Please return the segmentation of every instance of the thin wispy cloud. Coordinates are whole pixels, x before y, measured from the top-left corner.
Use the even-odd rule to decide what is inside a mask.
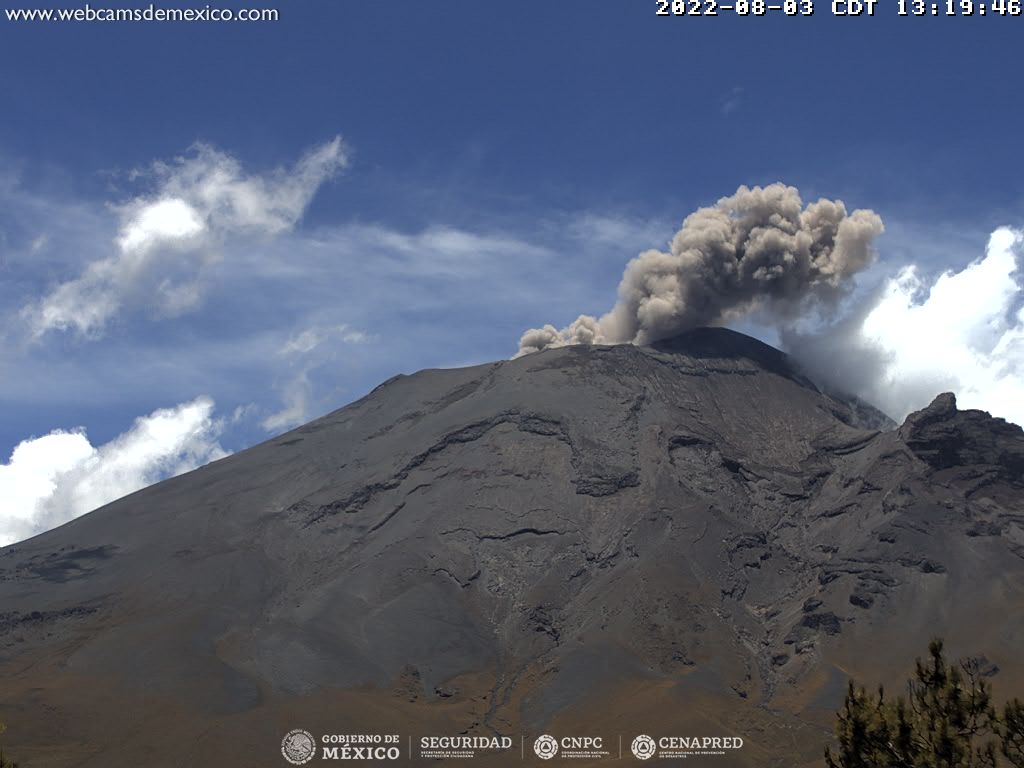
[[[156,184],[153,191],[116,207],[122,225],[108,256],[88,263],[77,277],[56,285],[44,298],[25,307],[23,313],[35,338],[54,331],[71,331],[90,340],[102,336],[111,320],[126,306],[142,307],[170,317],[194,310],[202,300],[204,271],[222,256],[225,242],[230,238],[275,237],[291,229],[298,222],[318,188],[347,164],[347,152],[339,137],[305,154],[293,167],[262,174],[247,174],[235,158],[210,146],[198,143],[189,154],[168,162],[158,162],[139,176]]]
[[[281,408],[262,419],[261,424],[266,431],[273,433],[303,424],[312,418],[311,406],[315,396],[311,375],[314,371],[343,357],[343,346],[366,344],[373,340],[371,336],[345,323],[331,326],[313,326],[291,336],[279,351],[290,371],[283,384],[277,387],[281,394],[282,404]]]
[[[351,328],[346,323],[331,327],[314,327],[308,328],[295,335],[291,336],[281,350],[282,354],[286,356],[307,355],[329,340],[338,340],[347,344],[358,344],[370,342],[370,337],[364,332]]]
[[[742,101],[744,90],[741,86],[735,86],[726,94],[720,100],[720,110],[723,116],[728,117],[740,108]]]

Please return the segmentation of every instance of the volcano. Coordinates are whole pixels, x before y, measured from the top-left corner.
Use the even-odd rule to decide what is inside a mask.
[[[423,736],[511,736],[513,749],[481,756],[482,765],[538,763],[531,749],[537,735],[600,737],[612,757],[636,763],[629,746],[636,735],[741,738],[743,746],[689,765],[818,766],[849,676],[869,684],[901,681],[933,636],[944,637],[950,655],[983,657],[998,697],[1024,691],[1024,431],[981,411],[960,411],[948,393],[898,426],[866,403],[821,391],[782,352],[727,329],[699,329],[653,346],[570,346],[464,369],[429,370],[388,380],[359,401],[268,442],[128,496],[45,534],[0,550],[0,715],[7,724],[5,748],[27,766],[282,766],[281,737],[296,727],[314,734],[395,734],[405,763]]]

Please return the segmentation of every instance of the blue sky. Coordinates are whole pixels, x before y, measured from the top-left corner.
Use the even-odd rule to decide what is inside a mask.
[[[395,373],[509,357],[525,327],[568,323],[582,312],[601,313],[613,303],[624,264],[644,248],[663,247],[688,213],[746,185],[782,182],[798,187],[805,201],[824,196],[876,211],[886,223],[869,283],[914,263],[926,286],[945,269],[960,270],[983,255],[990,233],[999,226],[1020,227],[1024,218],[1020,132],[1024,109],[1017,85],[1023,17],[899,18],[892,6],[869,18],[835,18],[821,1],[813,17],[658,18],[654,2],[390,3],[281,0],[279,23],[14,24],[0,18],[0,366],[0,462],[24,441],[60,430],[84,430],[90,446],[129,445],[135,419],[205,398],[195,444],[144,468],[145,482],[190,465],[255,442],[288,425],[344,405]],[[32,313],[58,288],[111,256],[139,208],[186,183],[181,177],[188,168],[233,168],[236,188],[282,195],[302,158],[340,136],[344,144],[277,228],[236,215],[178,261],[175,245],[154,277],[110,277],[122,296],[100,331],[83,334],[70,327],[32,334]],[[163,280],[189,291],[184,307],[169,309],[146,298]],[[57,476],[44,466],[43,487]]]

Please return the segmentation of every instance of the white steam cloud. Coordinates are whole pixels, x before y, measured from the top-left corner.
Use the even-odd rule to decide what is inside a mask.
[[[958,272],[946,272],[929,285],[921,278],[919,267],[908,266],[886,284],[881,292],[850,317],[822,332],[811,334],[783,333],[783,342],[815,378],[857,394],[900,421],[910,412],[926,405],[941,391],[955,391],[959,408],[976,408],[1024,425],[1024,289],[1018,281],[1018,259],[1024,232],[1001,227],[990,236],[985,255]]]
[[[289,230],[297,223],[320,186],[347,164],[347,153],[339,136],[307,153],[291,169],[280,169],[262,176],[245,174],[238,160],[205,144],[195,146],[191,154],[168,163],[157,163],[146,175],[156,179],[156,192],[118,207],[123,221],[111,255],[88,264],[80,276],[55,287],[46,297],[24,310],[34,338],[52,331],[70,330],[90,339],[101,336],[111,320],[125,304],[141,305],[172,317],[193,310],[202,300],[202,271],[219,258],[219,245],[227,235],[275,236]]]
[[[870,210],[847,211],[842,201],[821,199],[804,207],[798,189],[778,183],[763,187],[740,187],[734,195],[720,199],[714,206],[701,208],[686,218],[667,251],[648,250],[628,263],[619,286],[619,297],[615,307],[601,318],[583,315],[561,331],[550,325],[525,331],[520,341],[519,355],[568,344],[634,343],[645,344],[697,327],[716,323],[755,308],[767,309],[783,317],[792,316],[810,301],[831,304],[844,294],[848,278],[870,265],[875,257],[871,242],[884,230],[880,217]]]
[[[218,442],[223,423],[213,417],[214,402],[209,398],[201,397],[172,408],[158,410],[137,420],[129,431],[98,447],[92,445],[83,430],[55,431],[42,437],[25,440],[15,448],[7,464],[0,464],[0,547],[42,532],[167,477],[177,475],[227,455]]]

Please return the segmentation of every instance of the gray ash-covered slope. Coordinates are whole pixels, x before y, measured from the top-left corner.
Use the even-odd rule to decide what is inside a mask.
[[[316,732],[487,733],[585,732],[741,735],[747,746],[716,765],[815,765],[848,674],[869,681],[899,680],[933,635],[945,636],[953,653],[985,655],[997,689],[1020,694],[1024,680],[1024,436],[1020,428],[977,411],[959,411],[947,394],[897,428],[871,407],[821,394],[779,351],[725,329],[702,329],[651,347],[565,347],[475,368],[427,371],[390,380],[357,402],[274,440],[120,500],[45,535],[0,551],[0,716],[11,725],[9,747],[33,765],[274,764],[283,731],[300,725]]]

